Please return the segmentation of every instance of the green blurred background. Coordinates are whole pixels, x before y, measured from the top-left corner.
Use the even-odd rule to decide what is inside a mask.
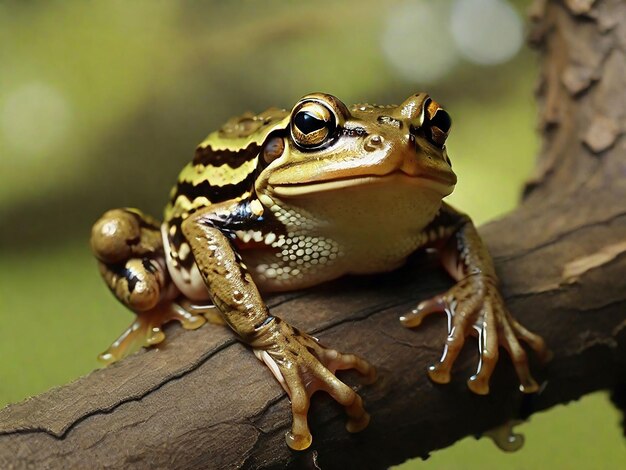
[[[299,2],[269,1],[210,2],[136,1],[85,2],[70,0],[62,2],[0,2],[0,386],[0,404],[10,403],[67,382],[99,366],[95,359],[131,320],[131,315],[113,299],[100,279],[88,248],[90,225],[107,208],[133,205],[160,217],[170,186],[203,137],[233,114],[275,106],[289,107],[304,93],[326,90],[347,102],[397,103],[415,91],[428,90],[453,115],[454,125],[448,148],[461,183],[449,201],[471,214],[479,224],[513,209],[538,149],[532,88],[537,74],[537,57],[523,45],[526,1],[486,0],[395,1],[377,2],[367,0]],[[517,429],[526,435],[526,447],[516,454],[503,454],[489,440],[466,439],[448,449],[435,452],[429,460],[408,462],[401,468],[547,468],[612,468],[626,461],[626,449],[618,427],[619,417],[604,394],[596,394],[576,403],[537,415]]]

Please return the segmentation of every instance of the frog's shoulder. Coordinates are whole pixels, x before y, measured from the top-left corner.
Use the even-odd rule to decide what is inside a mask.
[[[209,134],[205,140],[198,145],[193,160],[184,167],[170,193],[170,200],[165,210],[165,220],[184,219],[190,214],[202,207],[228,200],[240,199],[246,197],[253,186],[258,164],[258,156],[265,141],[272,132],[286,129],[289,124],[289,112],[283,109],[271,108],[259,114],[246,113],[230,119],[219,129]]]

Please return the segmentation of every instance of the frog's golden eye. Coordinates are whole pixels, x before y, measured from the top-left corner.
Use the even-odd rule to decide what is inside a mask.
[[[434,101],[429,98],[425,103],[424,108],[424,120],[421,127],[427,140],[436,146],[442,148],[444,145],[450,130],[451,124],[451,119],[448,113],[444,110]]]
[[[310,149],[317,148],[332,140],[335,135],[337,127],[335,115],[329,108],[322,103],[317,101],[304,101],[294,109],[292,116],[291,127],[291,132],[292,138],[297,145],[306,149]]]

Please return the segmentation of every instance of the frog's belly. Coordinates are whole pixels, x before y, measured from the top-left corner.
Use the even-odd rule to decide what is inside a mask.
[[[350,244],[345,244],[318,236],[293,236],[288,239],[286,250],[272,251],[266,249],[243,251],[242,256],[256,283],[262,291],[270,292],[294,290],[308,287],[332,280],[347,274],[367,274],[391,271],[401,266],[410,254],[423,244],[423,237],[418,234],[378,243],[373,250],[370,238],[363,243],[354,242]]]
[[[256,284],[262,292],[277,292],[302,289],[335,279],[347,274],[367,274],[391,271],[401,266],[409,255],[421,245],[421,238],[407,238],[386,246],[392,249],[381,250],[376,253],[360,249],[354,246],[350,250],[345,250],[333,243],[328,244],[317,237],[310,237],[317,240],[317,244],[311,244],[312,248],[305,245],[311,241],[305,237],[302,244],[304,248],[289,251],[287,259],[281,253],[265,250],[252,250],[243,252],[242,257]],[[196,264],[192,266],[191,270],[183,272],[179,267],[173,267],[168,256],[170,276],[181,293],[191,300],[201,301],[209,299],[208,291]],[[301,249],[304,254],[296,255]]]
[[[269,247],[264,249],[248,249],[241,252],[243,261],[259,289],[264,292],[273,292],[294,290],[311,286],[337,278],[346,273],[345,264],[336,262],[341,254],[337,244],[318,237],[307,237],[301,238],[293,237],[286,240],[278,239],[277,244],[287,247],[283,250]],[[169,273],[173,282],[182,295],[193,301],[204,301],[210,298],[208,290],[200,272],[195,262],[188,270],[173,261],[167,238],[164,238],[165,258]]]
[[[391,271],[398,268],[405,262],[406,258],[424,243],[426,234],[416,234],[383,239],[379,237],[366,237],[342,243],[321,236],[295,235],[289,237],[277,248],[243,250],[241,254],[244,262],[260,290],[266,292],[289,291],[308,287],[332,280],[347,274],[367,274]],[[208,291],[195,263],[189,271],[184,271],[179,267],[174,265],[166,248],[166,258],[170,274],[173,281],[183,295],[192,300],[205,300],[209,298]]]

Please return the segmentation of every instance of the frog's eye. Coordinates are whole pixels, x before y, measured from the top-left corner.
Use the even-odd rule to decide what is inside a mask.
[[[444,145],[450,130],[451,124],[451,119],[448,113],[444,110],[434,101],[429,98],[424,105],[424,121],[421,127],[427,140],[436,146],[442,148]]]
[[[292,115],[291,128],[291,132],[292,138],[297,145],[306,149],[311,149],[319,147],[331,140],[334,136],[337,127],[335,115],[329,108],[322,103],[315,101],[305,101],[296,107]]]

